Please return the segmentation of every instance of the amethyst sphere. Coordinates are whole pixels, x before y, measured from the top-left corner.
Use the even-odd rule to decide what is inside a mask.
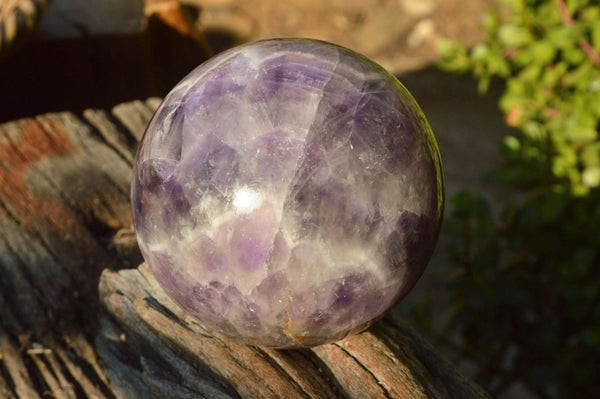
[[[375,63],[347,49],[321,41],[302,39],[274,39],[241,46],[219,54],[190,73],[168,94],[151,119],[140,145],[133,173],[132,200],[134,223],[141,251],[153,274],[170,297],[208,328],[255,345],[283,348],[319,345],[365,329],[411,289],[424,270],[435,246],[443,207],[443,179],[440,157],[434,136],[419,106],[401,83]]]

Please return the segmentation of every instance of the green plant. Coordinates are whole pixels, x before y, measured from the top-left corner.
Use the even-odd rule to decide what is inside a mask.
[[[450,241],[447,259],[452,268],[449,287],[451,310],[440,339],[466,358],[477,362],[479,372],[475,378],[496,395],[514,382],[519,380],[541,397],[600,397],[600,387],[595,380],[600,359],[600,142],[598,134],[600,117],[600,3],[592,0],[507,0],[509,15],[502,21],[495,12],[486,12],[482,24],[488,36],[486,41],[470,49],[460,42],[443,39],[439,46],[442,68],[456,72],[471,71],[478,80],[480,91],[485,92],[494,77],[504,82],[504,91],[499,103],[509,125],[515,127],[515,134],[505,138],[502,148],[503,165],[492,174],[499,181],[505,183],[507,194],[492,206],[478,194],[463,192],[453,198],[445,229]]]

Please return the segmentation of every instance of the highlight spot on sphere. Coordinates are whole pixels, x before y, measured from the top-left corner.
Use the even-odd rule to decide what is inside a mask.
[[[261,195],[257,192],[247,187],[243,187],[236,191],[233,201],[235,207],[240,214],[246,214],[251,212],[259,207],[261,203]]]
[[[155,112],[142,139],[134,167],[132,186],[133,219],[142,255],[165,292],[206,327],[251,344],[281,348],[320,345],[363,330],[409,292],[423,272],[436,244],[443,207],[443,175],[438,147],[426,118],[406,88],[377,64],[348,49],[313,39],[274,39],[244,45],[221,53],[194,70],[172,89]]]

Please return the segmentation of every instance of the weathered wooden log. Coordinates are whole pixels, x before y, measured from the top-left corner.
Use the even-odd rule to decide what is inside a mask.
[[[51,396],[58,398],[227,397],[370,397],[393,398],[446,397],[479,398],[487,396],[481,389],[462,377],[414,332],[406,327],[384,319],[364,333],[338,342],[311,349],[280,351],[247,346],[209,332],[175,305],[162,291],[144,264],[136,268],[141,259],[131,226],[129,183],[135,147],[159,99],[120,104],[110,111],[88,110],[79,116],[69,112],[41,115],[0,125],[0,398],[31,398]]]
[[[133,155],[141,131],[156,104],[156,100],[149,105],[137,101],[116,107],[112,112],[88,111],[89,120],[69,112],[48,114],[7,123],[0,125],[0,397],[36,398],[51,395],[57,397],[116,397],[115,382],[107,378],[96,354],[95,341],[106,324],[107,314],[98,298],[97,289],[100,272],[106,268],[135,267],[141,260],[140,253],[129,245],[129,252],[123,252],[123,234],[114,236],[119,230],[130,226],[129,185]],[[136,129],[135,135],[127,128],[128,124]],[[121,120],[119,112],[128,116]]]
[[[142,264],[137,270],[104,271],[100,281],[99,294],[109,310],[127,330],[126,340],[133,343],[148,365],[144,369],[144,378],[151,392],[157,396],[164,396],[177,384],[181,390],[201,396],[210,396],[216,393],[224,396],[256,398],[299,397],[404,398],[481,398],[487,395],[461,376],[410,329],[396,325],[386,320],[380,321],[367,331],[340,341],[311,349],[293,350],[274,350],[248,346],[208,331],[183,311],[165,295],[146,265]],[[115,375],[127,370],[114,368]],[[105,343],[118,348],[118,342]]]

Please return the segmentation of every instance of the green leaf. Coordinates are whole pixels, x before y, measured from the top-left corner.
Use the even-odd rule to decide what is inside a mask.
[[[573,46],[574,40],[574,35],[571,29],[567,26],[561,25],[550,30],[546,36],[546,39],[553,43],[555,47],[560,48],[568,48]]]
[[[578,47],[573,47],[569,48],[566,48],[563,52],[563,57],[565,61],[572,65],[578,65],[586,59],[586,54]]]
[[[549,40],[543,40],[535,42],[531,46],[531,50],[536,63],[539,64],[547,64],[553,60],[555,56],[556,52],[556,48],[554,44]]]
[[[503,55],[495,53],[490,53],[487,60],[487,66],[491,74],[496,75],[503,77],[507,76],[510,72],[510,68],[508,63],[506,59]]]
[[[591,31],[591,43],[593,47],[596,52],[600,52],[600,24],[598,24],[598,20],[597,19],[593,25],[592,24]]]
[[[583,63],[565,74],[562,80],[563,85],[569,87],[575,86],[583,81],[588,74],[592,71],[593,67],[591,63]]]
[[[600,141],[595,141],[595,142],[585,146],[581,152],[580,158],[582,162],[585,167],[589,167],[600,166]]]
[[[529,121],[523,124],[523,131],[528,139],[539,142],[546,140],[547,136],[547,132],[544,126],[540,123],[536,121]]]
[[[576,112],[575,114],[568,118],[565,127],[566,129],[564,133],[565,135],[571,142],[579,144],[589,143],[597,139],[596,125],[597,121],[593,114],[588,110],[580,108]]]
[[[535,82],[537,80],[541,73],[542,66],[536,63],[525,68],[519,73],[518,77],[523,81],[531,82]]]
[[[572,177],[573,173],[576,173],[577,156],[573,148],[566,146],[562,146],[559,150],[559,154],[553,158],[552,170],[555,175],[561,177]]]
[[[513,154],[512,156],[520,151],[521,147],[521,144],[518,139],[514,136],[510,135],[511,136],[505,136],[502,143],[505,150],[507,154]]]
[[[487,45],[483,43],[478,43],[480,44],[475,45],[471,51],[471,59],[476,62],[480,62],[485,60],[489,55],[490,54],[490,50],[488,46]]]
[[[548,65],[544,68],[544,72],[542,78],[542,83],[547,86],[552,87],[558,85],[561,80],[565,75],[568,68],[568,65],[564,62],[556,62],[558,63]]]
[[[517,65],[523,67],[523,66],[527,66],[534,62],[535,62],[534,54],[530,47],[527,47],[519,49],[513,57],[513,62]]]
[[[593,166],[585,169],[582,174],[582,181],[584,185],[591,188],[600,186],[600,166]]]
[[[590,6],[583,8],[580,13],[580,19],[589,23],[596,25],[600,16],[600,8],[596,5],[590,5]]]
[[[467,71],[470,65],[470,62],[467,55],[467,49],[464,44],[456,40],[444,38],[438,41],[437,46],[437,51],[440,56],[440,62],[437,64],[442,68],[446,70],[459,73]]]
[[[493,35],[498,29],[500,25],[500,21],[497,14],[492,9],[486,9],[482,17],[482,27],[489,35]]]
[[[498,32],[498,37],[501,43],[508,47],[518,47],[527,44],[533,40],[532,36],[526,28],[520,25],[514,24],[506,24],[501,26]]]
[[[456,40],[445,38],[441,38],[437,43],[437,52],[442,58],[449,59],[454,58],[458,54],[463,52],[466,47],[460,42]]]

